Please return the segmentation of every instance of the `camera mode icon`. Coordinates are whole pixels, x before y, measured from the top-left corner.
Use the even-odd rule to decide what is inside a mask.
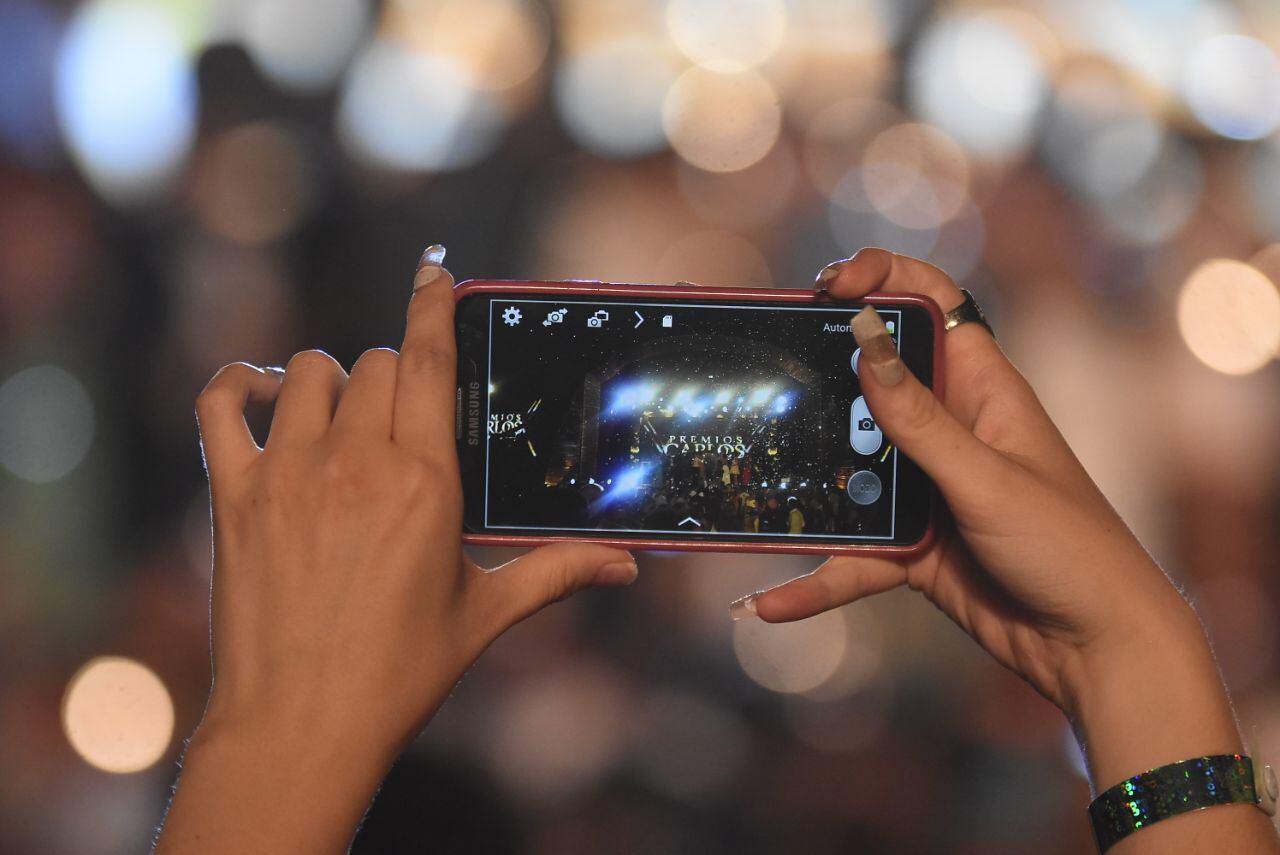
[[[593,315],[588,317],[585,324],[589,328],[602,328],[604,322],[609,320],[609,313],[604,310],[597,310]]]
[[[549,312],[542,323],[543,326],[550,326],[553,324],[562,323],[567,313],[566,307]]]
[[[880,449],[883,439],[883,433],[876,423],[863,397],[859,396],[854,401],[850,411],[850,432],[849,437],[852,448],[859,454],[869,456],[874,454]]]

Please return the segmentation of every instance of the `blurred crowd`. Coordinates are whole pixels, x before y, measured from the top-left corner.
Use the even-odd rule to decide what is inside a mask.
[[[322,347],[348,366],[365,347],[398,344],[414,263],[426,244],[445,243],[454,275],[807,287],[823,264],[872,243],[932,260],[971,290],[1095,479],[1207,622],[1248,743],[1273,763],[1280,755],[1280,371],[1280,7],[1270,0],[986,0],[975,2],[849,0],[6,0],[0,17],[0,853],[115,855],[145,848],[206,695],[210,526],[192,400],[215,369],[232,360],[281,365],[298,349]],[[1068,853],[1088,851],[1087,784],[1066,721],[910,591],[897,591],[787,627],[727,619],[730,600],[816,566],[799,557],[643,554],[633,589],[585,593],[518,626],[482,659],[390,776],[356,844],[363,852],[572,853]],[[513,553],[484,549],[477,560],[500,563]]]

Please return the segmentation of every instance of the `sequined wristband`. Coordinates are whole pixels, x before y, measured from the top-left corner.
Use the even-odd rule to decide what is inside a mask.
[[[1241,803],[1260,804],[1251,757],[1236,754],[1199,757],[1164,766],[1133,776],[1101,794],[1090,805],[1088,810],[1098,850],[1104,853],[1115,843],[1136,831],[1167,818],[1188,812],[1218,805]]]

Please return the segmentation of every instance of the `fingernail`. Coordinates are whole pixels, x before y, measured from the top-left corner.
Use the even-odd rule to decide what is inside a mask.
[[[753,593],[737,600],[730,604],[729,613],[732,620],[737,621],[757,616],[757,602],[758,594]]]
[[[880,385],[893,386],[901,382],[905,375],[905,366],[883,321],[873,307],[868,305],[853,318],[852,330],[856,340],[862,351],[859,365],[869,365]]]
[[[414,282],[414,292],[438,278],[442,271],[442,267],[446,252],[445,246],[434,244],[425,249],[420,259],[416,271]]]
[[[844,261],[839,261],[829,264],[823,268],[817,276],[813,286],[815,290],[826,290],[830,282],[836,278],[840,272]]]
[[[638,568],[635,562],[617,562],[604,565],[598,570],[594,582],[599,585],[626,585],[634,582],[638,575]]]
[[[282,380],[284,377],[286,372],[283,367],[275,366],[265,366],[261,368],[263,372]]]

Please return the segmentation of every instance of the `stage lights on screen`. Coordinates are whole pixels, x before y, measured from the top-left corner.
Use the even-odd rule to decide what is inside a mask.
[[[600,484],[596,483],[593,479],[588,479],[589,483],[600,488],[603,493],[597,501],[601,507],[607,507],[614,503],[632,498],[637,491],[648,483],[654,469],[653,463],[630,463]],[[575,482],[571,478],[570,485]]]
[[[653,382],[620,383],[612,391],[606,413],[611,417],[659,414],[667,418],[702,418],[712,414],[737,416],[744,415],[761,416],[787,413],[794,404],[794,393],[779,390],[774,383],[747,388],[738,383],[706,390],[697,385],[665,385]]]

